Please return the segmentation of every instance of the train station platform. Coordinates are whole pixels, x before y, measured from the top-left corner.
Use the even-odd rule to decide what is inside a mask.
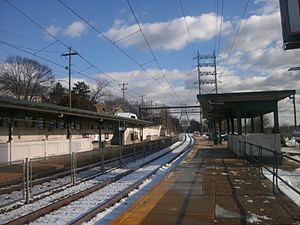
[[[300,209],[289,199],[283,194],[279,194],[273,195],[270,181],[266,179],[259,179],[258,175],[255,171],[250,169],[248,164],[241,160],[238,160],[230,150],[212,145],[207,140],[199,139],[193,149],[186,157],[170,174],[133,204],[129,208],[110,223],[112,225],[138,224],[151,225],[168,225],[195,224],[199,225],[216,224],[232,225],[237,224],[296,224],[300,223]]]

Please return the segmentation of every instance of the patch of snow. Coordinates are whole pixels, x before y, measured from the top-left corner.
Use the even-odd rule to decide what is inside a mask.
[[[287,183],[291,185],[299,191],[300,191],[300,177],[299,168],[293,171],[287,171],[280,169],[279,168],[278,173],[282,179],[283,179],[288,182]],[[287,195],[294,203],[300,207],[300,195],[298,194],[290,188],[284,183],[280,180],[278,178],[278,183],[279,189]],[[263,172],[266,177],[271,181],[272,181],[273,177],[271,173],[268,171],[264,169]]]
[[[266,216],[262,216],[251,213],[251,215],[248,219],[247,217],[247,222],[252,223],[259,223],[263,221],[264,220],[270,220],[272,219]]]

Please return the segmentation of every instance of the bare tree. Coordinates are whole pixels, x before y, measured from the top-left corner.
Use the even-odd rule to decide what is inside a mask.
[[[38,96],[40,97],[46,94],[51,84],[54,80],[54,76],[51,69],[47,65],[43,65],[36,61],[32,59],[27,58],[23,58],[19,56],[12,56],[7,58],[1,66],[0,71],[0,83],[5,94],[12,96],[18,99],[22,99],[32,101],[34,97]]]
[[[94,86],[94,87],[91,88],[90,95],[90,101],[96,103],[100,102],[102,97],[105,96],[107,96],[107,92],[105,90],[108,84],[108,82],[104,80],[97,80]]]

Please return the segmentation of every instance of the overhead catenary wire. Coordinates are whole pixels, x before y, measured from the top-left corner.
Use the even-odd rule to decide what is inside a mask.
[[[4,1],[13,8],[29,20],[41,29],[46,33],[57,41],[61,44],[67,48],[70,47],[64,43],[55,37],[55,36],[45,29],[38,23],[29,16],[22,11],[14,5],[7,0],[2,0]]]
[[[83,17],[80,15],[69,6],[62,1],[61,0],[57,0],[58,2],[75,15],[79,18],[85,23],[89,26],[95,31],[99,34],[106,40],[114,46],[128,58],[135,64],[139,67],[149,76],[163,89],[164,89],[166,93],[171,94],[169,95],[174,96],[174,94],[169,91],[160,81],[143,66],[135,59],[124,50],[108,37],[99,29],[92,24]],[[176,95],[175,98],[176,100]]]
[[[224,0],[221,0],[221,6],[220,21],[219,36],[218,41],[218,45],[216,51],[216,58],[220,57],[219,56],[221,42],[222,36],[223,22],[223,18],[224,4]]]
[[[196,52],[193,42],[190,32],[190,30],[187,23],[185,14],[183,6],[181,0],[179,0],[179,3],[181,11],[182,12],[185,23],[185,24],[187,31],[191,44],[191,45],[193,52],[195,58],[196,56]]]
[[[3,41],[0,40],[1,45],[2,44],[18,50],[31,55],[41,59],[43,60],[51,63],[62,68],[65,68],[65,66],[63,65],[48,59],[44,57],[38,55],[34,55],[33,53],[23,49],[10,43]]]
[[[10,43],[6,42],[0,40],[1,45],[2,44],[18,50],[33,56],[43,60],[45,61],[53,64],[64,69],[66,69],[67,68],[63,65],[46,58],[35,54],[33,53],[18,47]],[[90,76],[79,71],[71,69],[73,70],[71,71],[77,74],[82,77],[87,78],[94,81],[98,81],[98,80]],[[120,89],[114,88],[108,83],[108,85],[107,86],[114,89],[118,90]],[[133,93],[138,97],[139,95],[140,94],[133,92],[135,91],[130,91]]]
[[[56,40],[55,42],[56,44],[58,42],[62,45],[67,48],[69,48],[69,45],[60,40],[54,35],[49,32],[42,26],[28,15],[20,9],[13,4],[8,1],[9,0],[4,0],[6,3],[25,17],[35,25],[54,39]],[[98,71],[106,76],[115,82],[119,82],[108,74],[95,65],[93,64],[83,56],[81,55],[83,54],[79,54],[80,58],[82,59],[88,64],[98,70]],[[34,54],[28,51],[22,51],[24,52],[40,58],[46,61],[56,64],[54,61],[53,61],[37,55],[37,53]],[[38,49],[30,49],[28,50],[39,51],[39,49]],[[21,51],[21,47],[17,49]],[[54,42],[53,41],[50,45],[53,44],[54,44]],[[45,47],[49,47],[49,44],[48,45]],[[16,47],[18,46],[13,46]]]
[[[236,39],[238,35],[243,21],[247,10],[249,4],[249,0],[247,0],[247,1],[244,8],[243,13],[238,25],[235,35],[232,42],[231,46],[227,55],[227,57],[228,59],[231,54],[236,40]]]
[[[162,68],[157,59],[151,47],[149,42],[146,37],[145,33],[144,33],[139,21],[134,11],[132,6],[131,5],[129,0],[126,0],[131,11],[133,15],[141,33],[153,58],[153,59],[155,62],[161,73],[167,82],[169,86],[174,94],[174,97],[175,95],[178,101],[179,99],[179,98],[177,94],[175,92],[173,87],[167,78],[166,75],[162,69]]]

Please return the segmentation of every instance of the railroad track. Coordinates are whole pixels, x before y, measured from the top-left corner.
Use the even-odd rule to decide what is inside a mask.
[[[32,194],[30,200],[31,203],[39,200],[45,198],[50,195],[61,192],[67,188],[72,188],[71,178],[70,173],[63,172],[61,173],[52,175],[48,177],[43,178],[41,181],[37,180],[39,184],[35,185],[30,189]],[[105,164],[106,169],[104,172],[98,162],[91,165],[85,166],[77,169],[77,180],[76,184],[79,184],[83,182],[87,182],[90,180],[97,180],[100,175],[106,174],[121,167],[120,163],[114,163],[120,159],[114,159],[112,160],[108,160]],[[20,190],[16,190],[12,192],[6,193],[0,195],[0,214],[10,211],[23,206],[25,204],[24,197],[24,189]],[[126,160],[127,164],[141,157],[145,158],[145,157],[149,158],[149,152],[142,152],[137,158],[130,154],[123,155],[124,161],[122,165],[124,165]],[[165,151],[169,148],[171,149],[180,143],[179,141],[171,146],[163,149],[153,154],[155,155],[160,154]],[[93,186],[94,182],[90,185]],[[101,182],[101,180],[97,182]]]
[[[160,162],[164,164],[170,160],[170,154],[173,155],[172,159],[178,155],[183,153],[191,143],[190,140],[186,140],[182,145],[173,150],[166,151],[159,155],[147,157],[149,159],[141,163],[135,162],[123,168],[120,168],[107,174],[106,175],[101,181],[97,180],[97,176],[88,183],[94,183],[94,185],[86,184],[84,182],[78,185],[80,191],[67,195],[62,199],[56,199],[52,196],[48,196],[49,199],[45,201],[51,204],[42,205],[38,209],[33,210],[29,213],[25,213],[21,210],[15,212],[13,211],[7,213],[1,216],[1,223],[12,224],[28,223],[39,218],[36,223],[46,223],[45,221],[49,221],[53,222],[53,216],[50,212],[54,211],[54,214],[64,210],[72,205],[77,204],[75,208],[80,209],[77,216],[74,215],[75,211],[71,209],[72,218],[82,215],[82,205],[83,207],[82,199],[88,198],[88,205],[91,205],[88,211],[93,211],[95,214],[114,202],[127,195],[129,191],[133,190],[143,182],[143,180],[155,173],[160,167],[157,163],[157,160],[165,160]],[[102,193],[113,190],[117,192],[111,193],[109,198],[107,194],[103,199],[103,195],[98,193]],[[79,220],[82,221],[91,216],[80,216]],[[21,206],[24,207],[31,207],[32,204]],[[46,218],[40,217],[46,214]],[[130,182],[128,183],[128,177],[130,177]],[[61,216],[64,218],[69,218],[71,217]],[[124,182],[128,185],[124,187]],[[135,178],[137,174],[139,179]],[[96,207],[97,209],[93,210],[91,209]],[[101,199],[97,198],[101,195]],[[92,212],[88,213],[92,216]],[[40,201],[46,200],[44,198]],[[101,207],[98,207],[100,203]],[[62,222],[63,225],[66,222]],[[44,221],[40,221],[44,219]]]

